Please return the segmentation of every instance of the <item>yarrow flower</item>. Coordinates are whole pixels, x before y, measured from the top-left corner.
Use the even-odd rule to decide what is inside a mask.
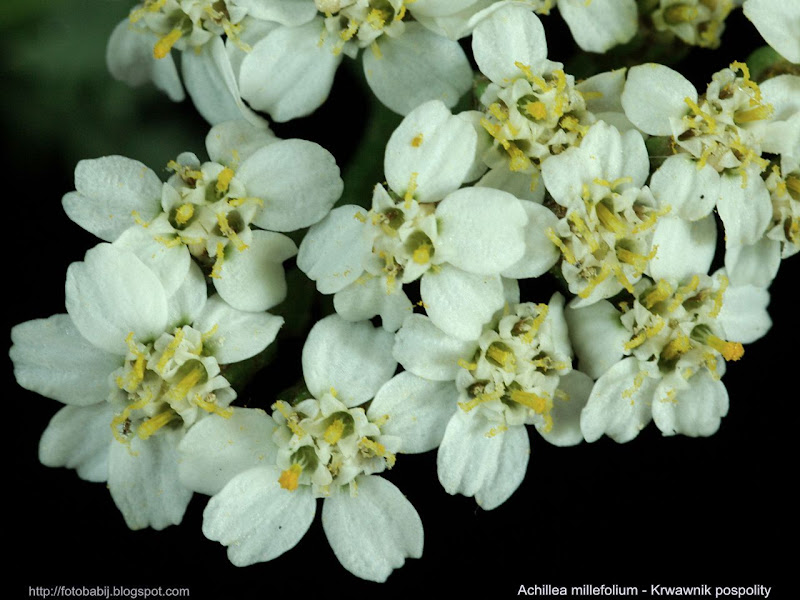
[[[621,101],[628,117],[642,132],[657,136],[668,136],[675,155],[668,157],[653,175],[650,186],[656,198],[670,204],[675,215],[690,221],[703,218],[716,208],[724,226],[726,242],[725,266],[733,281],[746,281],[751,263],[758,262],[769,266],[760,285],[767,286],[775,275],[780,261],[780,246],[763,239],[772,218],[772,203],[762,175],[770,165],[769,155],[794,157],[800,155],[800,111],[796,101],[800,78],[790,75],[779,76],[758,84],[752,80],[746,64],[735,62],[730,67],[714,74],[705,94],[699,98],[693,85],[680,74],[665,66],[653,64],[630,68]]]
[[[227,546],[229,559],[237,566],[272,560],[296,545],[314,520],[318,498],[323,498],[322,524],[331,547],[343,566],[361,578],[382,582],[409,557],[422,556],[423,536],[421,521],[412,505],[395,486],[377,474],[393,467],[401,439],[381,432],[386,419],[371,419],[362,407],[393,374],[396,364],[391,355],[392,334],[365,323],[350,323],[333,314],[317,323],[310,332],[303,351],[303,372],[311,397],[290,402],[279,400],[273,406],[272,418],[260,410],[238,409],[230,420],[211,418],[192,429],[181,444],[181,480],[189,487],[212,496],[204,512],[204,535]]]
[[[604,300],[585,308],[567,307],[566,314],[572,343],[582,370],[597,380],[581,416],[581,429],[586,440],[592,442],[606,434],[618,442],[629,442],[653,419],[664,435],[709,436],[716,432],[728,409],[728,393],[722,381],[726,362],[739,360],[744,353],[742,344],[755,341],[766,333],[772,323],[766,311],[769,295],[766,290],[752,286],[731,286],[723,271],[711,276],[686,273],[682,276],[654,281],[644,278],[636,286],[631,299],[619,301],[616,305]]]
[[[233,121],[212,128],[205,142],[211,161],[201,163],[194,154],[184,153],[167,166],[174,174],[163,185],[154,172],[137,161],[117,156],[81,161],[76,168],[76,191],[65,195],[62,205],[71,219],[104,240],[115,241],[141,255],[158,255],[159,263],[185,272],[193,256],[214,284],[217,291],[228,303],[242,310],[255,311],[266,310],[283,301],[286,295],[286,285],[282,263],[296,254],[297,248],[291,239],[280,233],[307,227],[323,218],[341,194],[343,186],[334,158],[318,144],[301,140],[277,140],[269,131],[252,128],[245,121]]]
[[[707,48],[718,48],[725,28],[725,20],[734,7],[733,0],[658,0],[657,4],[650,14],[650,18],[656,30],[660,32],[670,32],[687,44]]]
[[[265,313],[246,313],[230,307],[218,295],[207,299],[204,277],[194,265],[169,293],[157,275],[134,254],[110,244],[102,244],[87,252],[84,262],[71,264],[66,277],[66,313],[14,326],[10,353],[19,385],[66,404],[53,418],[41,439],[39,453],[42,464],[75,468],[82,479],[107,482],[112,496],[130,529],[160,528],[179,523],[193,493],[178,482],[176,446],[188,429],[210,413],[230,417],[229,405],[237,396],[224,374],[225,365],[241,361],[262,352],[274,339],[284,319]]]
[[[315,282],[320,293],[335,293],[334,302],[337,312],[349,320],[361,320],[380,314],[385,328],[395,331],[413,308],[402,286],[419,279],[423,307],[437,325],[452,335],[468,339],[478,334],[483,322],[504,304],[501,273],[522,259],[526,251],[525,225],[529,219],[520,201],[509,193],[483,187],[459,188],[475,158],[475,131],[469,121],[452,115],[440,101],[429,102],[412,111],[395,131],[387,144],[384,167],[389,189],[376,185],[371,210],[365,215],[358,206],[347,205],[335,209],[322,221],[310,229],[300,246],[297,265]]]
[[[379,390],[367,416],[387,415],[386,432],[401,435],[401,452],[421,452],[439,446],[437,464],[439,479],[446,491],[474,497],[484,509],[490,510],[505,502],[522,482],[528,465],[530,445],[524,425],[533,425],[546,440],[558,446],[574,445],[582,441],[577,419],[592,387],[591,378],[571,369],[571,352],[563,312],[564,298],[559,294],[554,295],[549,304],[520,303],[518,290],[510,283],[507,288],[508,305],[485,322],[477,337],[467,340],[454,338],[437,328],[429,318],[419,315],[410,316],[397,333],[394,355],[406,370]]]

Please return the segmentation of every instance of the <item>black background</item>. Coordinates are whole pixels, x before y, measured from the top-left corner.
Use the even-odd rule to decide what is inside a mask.
[[[181,526],[160,531],[128,531],[104,485],[82,482],[72,470],[44,468],[37,460],[38,439],[60,404],[17,387],[7,360],[3,401],[4,461],[12,470],[5,486],[4,545],[13,553],[11,598],[24,598],[37,586],[189,587],[192,598],[343,597],[402,597],[424,592],[441,597],[514,597],[521,585],[697,585],[780,586],[770,597],[797,597],[787,585],[791,558],[795,558],[797,492],[789,486],[797,480],[794,441],[797,389],[797,258],[785,262],[773,287],[770,310],[775,326],[765,338],[747,347],[743,361],[730,364],[725,379],[732,406],[718,433],[709,439],[663,438],[653,424],[627,445],[606,439],[572,448],[553,448],[530,429],[531,453],[526,480],[508,502],[491,512],[480,510],[472,499],[445,494],[436,477],[435,453],[399,457],[395,468],[385,475],[409,497],[426,527],[423,559],[407,561],[383,586],[356,579],[339,565],[325,539],[318,517],[298,546],[272,562],[241,569],[229,565],[223,546],[205,539],[200,529],[205,496],[194,496]],[[77,157],[64,150],[59,129],[49,137],[19,118],[24,92],[4,99],[3,122],[4,166],[2,172],[4,229],[1,272],[7,326],[63,311],[63,285],[67,264],[80,258],[97,241],[66,218],[60,206],[61,195],[73,189],[72,172]],[[317,140],[345,164],[368,116],[366,100],[356,95],[353,76],[340,71],[329,103],[314,117],[276,128],[281,136]],[[734,59],[744,60],[756,37],[750,24],[738,14],[732,17],[720,51],[695,50],[680,69],[699,85]],[[239,396],[246,405],[268,407],[276,390],[299,372],[298,344],[288,343],[279,349],[279,360]],[[205,126],[188,103],[173,105],[161,97],[141,115],[152,124],[178,118],[204,135]],[[553,61],[571,41],[556,16],[545,22]],[[109,153],[87,134],[82,158]],[[79,110],[94,111],[107,99],[90,96]],[[533,285],[524,300],[545,301]],[[51,57],[55,62],[73,60],[67,52]],[[13,79],[17,92],[26,90],[24,80]],[[68,113],[60,127],[74,127]]]

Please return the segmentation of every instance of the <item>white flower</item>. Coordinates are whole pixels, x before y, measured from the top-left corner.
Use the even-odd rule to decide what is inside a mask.
[[[467,58],[458,43],[429,30],[411,17],[445,11],[453,4],[447,0],[418,0],[414,2],[399,0],[352,0],[336,2],[306,0],[308,5],[317,7],[325,15],[316,17],[299,27],[278,27],[253,44],[250,52],[238,52],[241,65],[239,76],[243,98],[254,108],[268,113],[275,121],[282,122],[311,113],[326,99],[343,54],[355,58],[363,48],[362,61],[367,83],[380,101],[392,110],[404,115],[428,100],[439,99],[451,108],[472,85],[472,71]]]
[[[787,2],[780,0],[746,0],[743,5],[744,14],[755,26],[766,42],[789,61],[795,63],[800,63],[800,5],[796,2]]]
[[[720,44],[720,38],[725,28],[725,20],[734,6],[732,0],[722,0],[711,2],[700,0],[659,0],[658,4],[652,11],[650,16],[657,31],[670,31],[687,44],[710,48],[717,48]]]
[[[759,86],[750,79],[747,65],[733,62],[731,68],[715,73],[704,96],[699,98],[693,85],[675,71],[661,65],[651,64],[634,67],[629,72],[622,100],[627,115],[637,127],[648,134],[670,136],[677,153],[666,160],[653,175],[650,187],[657,199],[672,206],[673,214],[690,221],[705,218],[715,207],[724,225],[727,251],[726,267],[734,281],[744,282],[739,273],[748,268],[736,266],[741,260],[747,263],[759,256],[776,270],[780,251],[779,244],[768,244],[763,239],[772,218],[772,205],[769,192],[761,175],[769,166],[768,154],[793,157],[800,154],[800,106],[796,100],[800,77],[786,75],[767,80]]]
[[[722,271],[712,276],[686,273],[682,276],[655,282],[643,278],[637,285],[632,300],[619,302],[616,306],[604,300],[585,308],[566,308],[571,340],[583,371],[598,378],[581,416],[581,429],[587,441],[592,442],[606,434],[618,442],[631,441],[652,418],[664,435],[708,436],[716,432],[728,409],[728,394],[721,380],[726,361],[739,360],[744,352],[742,344],[754,341],[766,333],[771,323],[766,311],[769,295],[766,290],[752,286],[732,286]]]
[[[467,340],[478,335],[484,322],[503,305],[503,286],[500,274],[522,258],[526,250],[525,227],[528,217],[519,200],[507,192],[479,187],[458,189],[473,162],[475,143],[475,130],[467,121],[453,116],[440,101],[432,101],[417,108],[402,121],[387,145],[384,165],[389,191],[379,184],[374,190],[372,208],[365,216],[357,206],[341,206],[309,231],[300,246],[297,265],[316,283],[319,292],[336,294],[334,301],[337,312],[349,320],[361,320],[380,314],[385,328],[395,331],[412,309],[402,285],[420,279],[421,300],[430,318],[444,331]]]
[[[543,163],[542,170],[545,186],[559,206],[557,210],[560,218],[555,227],[548,228],[548,234],[563,254],[561,270],[571,292],[579,296],[578,306],[590,304],[598,299],[610,297],[625,289],[632,293],[633,286],[646,271],[654,254],[650,249],[654,226],[665,211],[658,208],[645,183],[649,174],[649,157],[642,137],[635,129],[622,134],[615,128],[601,121],[591,127],[579,147],[573,147]]]
[[[206,143],[211,161],[202,163],[191,153],[184,153],[168,166],[175,174],[163,185],[155,173],[137,161],[117,156],[81,161],[75,170],[76,191],[65,195],[63,205],[70,218],[102,239],[118,242],[143,256],[159,256],[159,262],[173,268],[188,268],[191,256],[195,257],[211,278],[219,294],[231,305],[241,310],[256,311],[269,309],[285,299],[286,287],[282,262],[295,255],[297,250],[293,241],[281,233],[306,227],[322,219],[341,194],[343,184],[333,157],[319,145],[303,140],[278,140],[268,132],[250,127],[245,121],[234,121],[215,126],[207,136]]]
[[[171,54],[173,48],[181,51],[184,83],[200,114],[213,125],[231,119],[244,118],[255,124],[263,124],[263,119],[247,107],[242,100],[223,36],[229,46],[236,45],[248,50],[248,41],[255,31],[263,36],[265,27],[274,27],[273,20],[289,25],[302,23],[314,17],[313,6],[305,6],[298,2],[288,3],[277,0],[145,0],[131,11],[130,16],[115,28],[109,40],[106,55],[109,70],[114,77],[131,85],[139,85],[151,81],[176,101],[182,100],[184,96],[181,80]]]
[[[230,420],[209,418],[192,429],[181,444],[180,479],[190,488],[213,496],[204,511],[203,534],[227,546],[229,558],[237,567],[274,559],[298,543],[313,522],[318,498],[323,498],[322,525],[334,553],[345,568],[361,578],[382,582],[409,557],[421,557],[423,541],[422,524],[414,508],[395,486],[376,474],[393,467],[400,438],[382,433],[382,422],[369,419],[360,405],[372,398],[380,386],[391,377],[397,365],[391,355],[392,335],[367,323],[349,323],[334,315],[319,322],[312,328],[303,351],[303,373],[312,397],[292,404],[282,400],[275,402],[271,419],[263,411],[239,409]]]
[[[767,187],[770,192],[773,206],[773,212],[772,225],[766,235],[769,240],[779,243],[781,258],[788,258],[800,251],[800,165],[797,160],[784,160],[780,168],[775,164],[766,180]]]
[[[563,296],[555,294],[548,305],[519,302],[518,291],[509,286],[508,307],[487,321],[477,337],[462,341],[441,331],[426,317],[419,315],[409,317],[397,334],[394,355],[406,370],[387,383],[377,394],[367,414],[371,418],[387,417],[384,431],[402,437],[401,452],[423,452],[439,446],[437,462],[440,481],[448,493],[474,496],[483,509],[490,510],[505,502],[521,483],[525,475],[530,449],[525,425],[534,425],[546,440],[560,446],[573,445],[583,440],[578,425],[579,416],[592,384],[588,376],[571,370],[571,353],[563,313]]]
[[[67,313],[14,326],[10,353],[19,385],[67,404],[53,418],[40,441],[40,459],[45,465],[75,468],[82,479],[107,482],[114,500],[132,530],[150,526],[158,530],[180,522],[192,493],[178,482],[176,447],[185,431],[207,413],[229,414],[228,404],[237,396],[219,367],[243,360],[263,351],[274,339],[284,319],[264,313],[254,314],[237,311],[216,296],[207,300],[204,278],[195,265],[170,294],[153,271],[133,254],[109,244],[101,244],[86,253],[85,261],[72,264],[67,272],[66,295]]]

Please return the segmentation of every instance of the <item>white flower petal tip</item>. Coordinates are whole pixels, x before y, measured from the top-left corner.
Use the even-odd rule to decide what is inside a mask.
[[[381,477],[367,476],[358,478],[355,494],[348,493],[344,487],[323,502],[322,522],[325,533],[337,559],[349,571],[360,578],[383,583],[390,576],[393,570],[403,566],[406,558],[420,558],[423,552],[424,536],[421,519],[415,509],[398,488]]]

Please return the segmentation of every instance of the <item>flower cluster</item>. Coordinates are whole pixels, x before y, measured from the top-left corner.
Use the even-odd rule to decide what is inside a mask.
[[[187,91],[199,113],[212,125],[205,140],[207,160],[187,150],[166,164],[166,178],[131,157],[106,156],[77,163],[73,190],[61,199],[66,216],[102,241],[66,270],[65,313],[14,326],[10,356],[19,385],[65,404],[42,435],[38,454],[43,465],[74,468],[82,479],[106,484],[130,529],[178,525],[194,492],[210,497],[203,513],[203,534],[224,546],[237,567],[272,560],[296,547],[312,525],[320,502],[323,532],[341,565],[360,578],[379,582],[423,551],[423,523],[416,509],[391,479],[406,455],[436,451],[436,474],[445,492],[471,497],[486,511],[500,507],[519,488],[535,455],[527,426],[559,448],[607,437],[629,443],[652,421],[664,435],[711,436],[735,404],[722,380],[728,365],[770,329],[769,289],[783,261],[800,251],[800,79],[796,4],[765,0],[746,0],[743,11],[778,54],[767,67],[736,61],[707,76],[703,91],[667,64],[631,61],[581,80],[549,56],[543,16],[557,7],[581,50],[598,53],[648,42],[719,47],[733,3],[727,0],[522,0],[513,2],[485,0],[145,0],[114,30],[107,46],[112,75],[134,85],[150,80],[176,101]],[[335,155],[313,141],[278,138],[267,125],[310,114],[327,99],[340,62],[360,56],[369,92],[403,120],[378,146],[383,169],[368,198],[348,196]],[[294,337],[280,364],[299,364],[303,374],[286,389],[264,389],[248,382],[258,369],[278,370],[276,340]],[[546,279],[560,290],[543,292]]]

